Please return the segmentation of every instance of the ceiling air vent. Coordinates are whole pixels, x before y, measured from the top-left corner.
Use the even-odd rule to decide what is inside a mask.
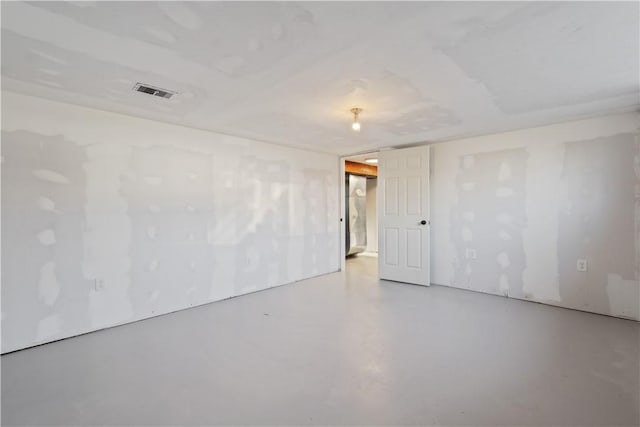
[[[176,92],[165,89],[158,88],[153,86],[141,83],[137,83],[132,90],[139,92],[145,93],[151,95],[167,99],[171,99],[171,98],[178,93]]]

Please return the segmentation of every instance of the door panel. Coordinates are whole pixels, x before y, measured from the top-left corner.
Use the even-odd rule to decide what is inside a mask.
[[[378,201],[379,223],[379,275],[381,279],[424,285],[430,285],[429,250],[429,146],[379,152],[378,173],[379,196]]]
[[[423,198],[421,192],[421,176],[408,176],[407,179],[407,195],[418,195],[415,197],[407,197],[407,215],[422,215],[422,200]]]
[[[399,211],[398,194],[398,177],[392,177],[386,180],[386,185],[384,186],[385,206],[385,214],[392,215],[398,215]]]
[[[392,266],[397,266],[399,258],[398,254],[399,250],[399,233],[397,228],[386,228],[384,231],[385,249],[383,257],[385,264]]]
[[[416,228],[412,229],[406,229],[407,239],[407,267],[412,268],[421,268],[422,266],[421,255],[421,239],[422,230]]]

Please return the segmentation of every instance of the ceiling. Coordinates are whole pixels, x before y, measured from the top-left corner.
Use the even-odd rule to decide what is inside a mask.
[[[605,113],[639,108],[639,2],[299,2],[2,2],[2,84],[4,89],[85,106],[323,152],[350,154],[394,146],[437,141],[540,125]],[[137,81],[179,92],[171,101],[131,91]],[[363,107],[361,133],[350,130],[351,107]]]

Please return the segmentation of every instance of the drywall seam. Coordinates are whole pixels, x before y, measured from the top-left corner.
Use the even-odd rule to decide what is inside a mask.
[[[85,217],[83,270],[85,278],[92,286],[89,292],[89,312],[91,316],[91,328],[98,329],[116,322],[122,322],[132,318],[134,313],[127,293],[130,285],[129,271],[131,266],[129,250],[131,243],[131,221],[129,216],[127,203],[120,194],[121,179],[127,175],[126,160],[131,154],[131,148],[119,143],[91,145],[86,148],[88,160],[83,166],[86,176],[85,196],[86,202],[84,209]]]
[[[527,192],[526,207],[526,212],[537,212],[534,216],[529,217],[523,232],[524,248],[527,255],[527,267],[524,272],[523,283],[523,293],[525,298],[559,302],[561,299],[559,291],[557,240],[558,223],[557,212],[553,209],[539,209],[540,206],[558,206],[561,200],[567,199],[567,190],[565,185],[559,185],[554,178],[560,176],[564,159],[564,147],[551,143],[541,143],[528,147],[528,167],[537,171],[546,171],[526,181]],[[546,236],[542,240],[539,236]]]

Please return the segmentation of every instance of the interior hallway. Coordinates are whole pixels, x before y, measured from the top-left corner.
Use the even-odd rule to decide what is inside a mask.
[[[348,260],[347,272],[336,273],[2,356],[2,425],[113,425],[310,424],[523,425],[639,425],[639,323],[630,321],[439,286],[427,288],[377,280],[374,257],[359,257]]]

